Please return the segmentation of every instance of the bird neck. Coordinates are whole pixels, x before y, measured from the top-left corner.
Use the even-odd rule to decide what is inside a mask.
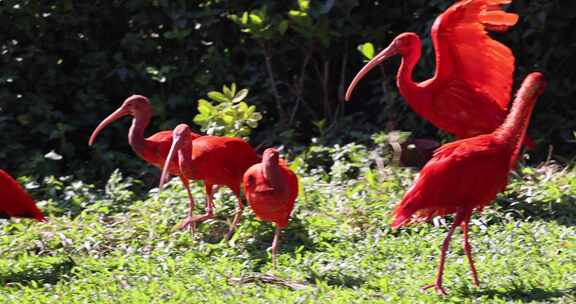
[[[277,163],[270,161],[267,160],[263,161],[263,173],[264,177],[268,182],[272,188],[279,189],[281,189],[282,185],[281,171],[278,163],[276,162]]]
[[[193,144],[192,139],[186,139],[181,147],[178,152],[178,164],[180,171],[185,173],[188,177],[192,178],[195,177],[193,162]]]
[[[402,58],[400,67],[397,76],[397,85],[402,96],[413,106],[417,107],[416,102],[421,100],[420,96],[419,96],[422,89],[416,82],[414,82],[412,77],[414,68],[421,56],[421,46],[419,43],[417,46],[402,54]]]
[[[494,131],[494,133],[501,143],[502,143],[508,147],[508,151],[511,155],[510,166],[513,167],[516,162],[521,146],[523,142],[530,119],[531,114],[536,100],[539,94],[533,93],[533,88],[522,86],[517,94],[511,109],[503,124],[499,128]]]
[[[150,121],[151,115],[144,113],[138,114],[133,117],[132,124],[129,130],[128,140],[130,145],[135,153],[142,157],[143,157],[146,147],[146,140],[144,137],[144,131],[148,125]]]

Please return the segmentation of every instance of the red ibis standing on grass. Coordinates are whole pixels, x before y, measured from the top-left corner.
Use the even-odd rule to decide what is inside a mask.
[[[137,155],[148,163],[162,169],[172,143],[172,131],[168,130],[158,132],[147,138],[144,137],[144,131],[148,125],[152,116],[152,109],[149,100],[145,96],[137,95],[132,95],[126,99],[118,109],[103,120],[96,128],[91,135],[89,141],[89,145],[93,144],[99,132],[111,123],[120,118],[129,115],[133,117],[128,136],[129,143],[133,150]],[[174,162],[169,165],[169,172],[174,175],[180,176],[181,180],[188,192],[189,200],[193,202],[192,194],[189,189],[188,180],[182,177],[179,170],[178,163]],[[192,132],[190,135],[192,139],[201,136]]]
[[[240,189],[243,173],[254,164],[260,162],[260,158],[249,144],[240,138],[212,136],[202,136],[196,138],[187,124],[179,124],[173,131],[173,141],[167,156],[160,181],[160,188],[166,180],[169,170],[169,165],[176,164],[183,179],[200,180],[204,181],[207,197],[205,215],[192,216],[192,210],[195,203],[190,199],[190,213],[183,225],[193,225],[213,217],[213,197],[214,186],[219,185],[226,186],[231,189],[238,201],[238,207],[226,239],[230,238],[239,222],[244,208],[241,196]]]
[[[424,166],[414,184],[405,195],[393,213],[392,227],[397,228],[418,221],[425,221],[437,216],[455,214],[455,218],[442,246],[439,266],[435,283],[424,288],[435,288],[440,294],[447,294],[442,286],[442,280],[446,254],[453,232],[460,225],[464,235],[464,250],[469,262],[474,285],[478,287],[479,283],[468,239],[468,224],[474,210],[480,211],[494,200],[497,194],[505,190],[508,180],[508,174],[515,166],[535,102],[544,89],[545,83],[542,74],[536,72],[527,76],[518,92],[511,110],[503,124],[491,133],[460,140],[444,145],[435,151],[433,158]]]
[[[514,56],[509,48],[488,36],[487,31],[503,32],[516,23],[519,15],[505,12],[499,7],[513,0],[462,0],[455,3],[437,18],[432,26],[431,35],[435,50],[436,62],[435,74],[431,79],[418,83],[412,80],[413,70],[421,55],[421,39],[414,33],[403,33],[396,37],[389,46],[379,53],[360,70],[351,83],[346,92],[346,100],[349,100],[356,85],[369,71],[389,57],[400,55],[402,60],[397,76],[397,85],[401,94],[416,113],[440,129],[455,136],[460,139],[492,132],[504,121],[510,99],[514,68]],[[527,138],[528,145],[534,145]]]
[[[40,221],[46,221],[43,213],[39,210],[31,196],[22,188],[18,182],[13,179],[10,175],[3,170],[0,169],[0,218],[7,218],[14,217],[34,219]]]
[[[246,197],[251,208],[259,219],[266,221],[273,222],[276,227],[272,247],[272,259],[274,267],[276,266],[276,255],[281,229],[287,226],[296,199],[298,194],[298,181],[297,177],[286,165],[284,161],[279,158],[279,154],[276,149],[270,148],[264,151],[261,163],[255,164],[248,169],[244,174],[243,179],[243,186]]]

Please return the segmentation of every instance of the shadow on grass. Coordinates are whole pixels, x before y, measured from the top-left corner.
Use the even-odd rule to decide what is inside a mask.
[[[576,301],[576,284],[574,287],[560,290],[547,290],[536,287],[534,288],[519,286],[511,290],[506,291],[490,289],[488,290],[475,290],[467,289],[462,293],[467,296],[480,297],[486,296],[491,299],[503,299],[512,301],[516,301],[520,300],[524,302],[533,301],[541,302],[546,302],[553,299],[562,298],[567,298]]]
[[[291,260],[298,259],[297,255],[305,253],[322,251],[324,249],[323,245],[317,244],[310,236],[307,226],[298,217],[294,217],[290,221],[289,225],[282,232],[278,249],[278,254],[291,254]],[[308,284],[315,284],[316,280],[324,282],[330,286],[337,286],[345,288],[352,288],[360,286],[366,281],[362,273],[357,275],[344,271],[337,267],[333,268],[327,267],[321,271],[316,271],[310,267],[306,271],[308,274],[306,280]],[[246,250],[253,261],[258,261],[253,270],[258,272],[269,263],[271,263],[271,259],[268,253],[268,248],[271,247],[275,228],[272,224],[268,223],[260,226],[255,235],[255,242],[246,245]]]
[[[529,221],[533,220],[554,221],[560,225],[568,227],[572,227],[576,226],[576,202],[572,197],[563,195],[562,199],[558,202],[552,202],[548,203],[539,201],[535,201],[528,203],[523,200],[523,198],[515,197],[504,200],[498,200],[498,203],[504,213],[509,214],[513,217]]]
[[[283,229],[278,247],[278,254],[288,253],[294,256],[297,250],[301,247],[306,251],[314,250],[315,244],[309,236],[307,227],[302,222],[300,219],[295,217],[291,219],[289,225],[284,229]],[[250,244],[246,245],[246,250],[253,259],[261,261],[258,266],[258,268],[262,267],[268,263],[268,248],[270,248],[272,244],[275,229],[274,225],[270,223],[265,223],[267,224],[261,225],[254,236],[256,241]]]
[[[4,274],[0,274],[0,285],[7,286],[15,284],[24,285],[26,286],[30,285],[34,282],[39,285],[46,284],[56,284],[67,275],[71,274],[72,269],[77,265],[71,258],[66,258],[59,261],[47,265],[45,264],[40,264],[36,266],[27,268],[23,270]]]

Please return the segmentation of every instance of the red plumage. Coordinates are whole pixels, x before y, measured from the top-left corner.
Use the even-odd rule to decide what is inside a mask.
[[[286,166],[285,162],[279,159],[278,151],[271,148],[264,151],[262,163],[255,164],[248,169],[244,174],[243,179],[243,187],[248,202],[251,208],[258,218],[265,221],[273,222],[276,226],[276,231],[272,247],[273,264],[276,265],[276,252],[280,230],[288,225],[289,218],[294,206],[298,193],[298,180],[296,175]]]
[[[215,185],[226,186],[232,190],[238,201],[238,206],[236,215],[226,238],[230,238],[240,220],[244,207],[240,193],[240,186],[244,172],[252,165],[259,162],[260,158],[248,143],[239,138],[211,136],[202,136],[195,138],[189,127],[185,123],[176,127],[173,132],[173,141],[166,159],[160,183],[160,188],[166,179],[168,172],[167,164],[177,164],[180,177],[186,181],[190,179],[204,181],[207,194],[206,214],[199,216],[191,216],[195,204],[191,201],[189,216],[183,225],[192,227],[196,222],[200,222],[213,217],[213,205],[212,196]]]
[[[480,210],[491,203],[499,192],[505,190],[510,170],[514,167],[523,141],[535,101],[546,86],[541,73],[532,73],[526,77],[518,93],[512,109],[504,123],[492,133],[456,141],[442,146],[435,153],[432,159],[424,166],[414,184],[407,192],[393,213],[392,227],[397,228],[415,221],[424,221],[439,216],[455,213],[456,217],[442,248],[440,265],[436,284],[427,287],[435,287],[440,293],[445,293],[442,287],[442,274],[445,254],[452,233],[457,225],[462,225],[465,241],[465,251],[469,259],[475,285],[478,281],[467,239],[467,225],[473,210]]]
[[[421,40],[415,33],[404,33],[395,38],[393,42],[365,65],[352,81],[346,93],[347,101],[358,82],[367,72],[387,58],[397,54],[402,55],[402,62],[397,77],[397,84],[401,94],[414,111],[440,129],[452,134],[461,139],[494,131],[505,119],[510,98],[515,59],[509,48],[488,36],[487,30],[504,31],[517,22],[518,16],[501,10],[500,5],[508,3],[512,0],[463,0],[455,3],[436,19],[432,27],[431,34],[436,56],[436,70],[433,78],[416,84],[412,79],[412,72],[421,54]]]
[[[91,135],[89,141],[89,145],[92,145],[99,132],[112,122],[124,116],[133,116],[132,124],[129,130],[128,138],[130,146],[137,155],[148,163],[161,169],[163,168],[171,146],[173,141],[172,131],[167,130],[158,132],[147,138],[144,138],[144,132],[150,121],[152,114],[152,108],[149,101],[145,96],[137,95],[132,95],[125,100],[119,108],[103,120],[95,129]],[[174,161],[169,164],[169,173],[180,177],[182,182],[188,191],[190,205],[193,206],[193,199],[189,189],[188,181],[182,177],[178,164]],[[192,139],[200,137],[200,135],[195,133],[189,133]]]
[[[34,220],[42,221],[46,220],[42,212],[37,207],[35,202],[29,194],[21,187],[19,183],[3,170],[0,169],[0,218],[7,218],[14,217],[36,219]]]

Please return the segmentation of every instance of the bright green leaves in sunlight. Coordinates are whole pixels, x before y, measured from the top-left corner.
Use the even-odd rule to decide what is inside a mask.
[[[257,10],[246,11],[239,15],[233,14],[228,16],[230,19],[241,27],[241,31],[250,35],[255,39],[260,40],[271,40],[275,38],[280,37],[285,33],[288,28],[288,22],[280,18],[272,18],[268,16],[266,7],[263,7]]]
[[[233,83],[229,87],[223,84],[222,92],[212,91],[207,94],[210,100],[202,99],[198,99],[198,109],[199,113],[194,118],[194,122],[201,127],[202,131],[210,135],[241,137],[248,137],[253,129],[257,127],[259,122],[262,118],[262,114],[256,111],[255,105],[249,105],[244,101],[249,92],[246,88],[237,91],[236,84]]]
[[[357,48],[359,52],[363,55],[364,59],[364,60],[368,61],[372,59],[374,57],[375,51],[373,44],[370,42],[365,42],[367,43],[360,44]]]
[[[290,24],[293,29],[308,40],[318,40],[324,46],[329,46],[331,36],[338,34],[330,31],[330,25],[326,15],[331,9],[333,5],[333,1],[327,1],[322,7],[311,7],[309,0],[298,0],[298,9],[293,9],[288,12],[288,15],[291,22]]]

